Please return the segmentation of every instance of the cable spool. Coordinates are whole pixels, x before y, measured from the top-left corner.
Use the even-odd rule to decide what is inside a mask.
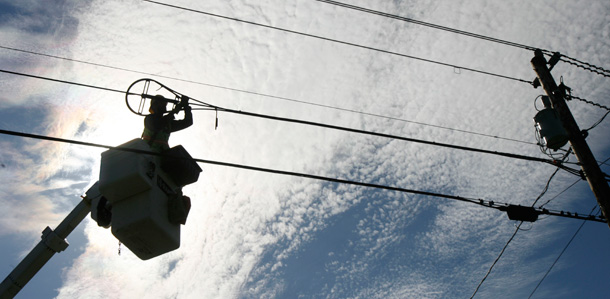
[[[150,101],[154,98],[161,98],[175,106],[167,110],[170,111],[179,103],[183,95],[153,79],[143,78],[145,79],[140,79],[132,83],[127,90],[125,98],[128,109],[135,114],[142,116],[148,116],[147,110],[150,105]]]
[[[556,111],[552,108],[548,107],[538,112],[535,116],[534,120],[536,124],[536,128],[539,132],[540,136],[544,141],[546,147],[552,149],[556,151],[563,146],[569,141],[569,137],[567,131],[564,129]]]

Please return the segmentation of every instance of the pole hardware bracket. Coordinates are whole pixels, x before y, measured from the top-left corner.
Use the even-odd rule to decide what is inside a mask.
[[[42,238],[46,246],[50,249],[57,253],[64,251],[68,246],[69,245],[67,241],[58,236],[51,228],[47,226],[43,231],[42,234]]]
[[[535,78],[532,83],[534,89],[535,89],[541,86],[541,84],[539,78]]]
[[[547,63],[549,66],[549,71],[553,69],[553,68],[557,63],[560,59],[561,58],[561,54],[558,52],[554,52],[552,56]]]

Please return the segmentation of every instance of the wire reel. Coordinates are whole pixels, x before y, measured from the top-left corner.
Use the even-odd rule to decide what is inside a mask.
[[[182,94],[153,79],[145,78],[134,81],[129,87],[126,92],[125,99],[128,109],[135,114],[142,116],[146,116],[149,115],[148,110],[152,99],[158,96],[162,96],[167,102],[174,105],[166,111],[176,111],[180,110],[178,106],[184,98],[189,98],[190,102],[187,103],[192,107],[192,110],[214,110],[217,112],[222,109],[222,108],[197,100]]]
[[[153,79],[143,78],[145,79],[140,79],[132,83],[127,90],[125,98],[127,106],[132,113],[142,116],[149,116],[148,108],[153,97],[161,96],[174,106],[166,111],[172,111],[180,102],[183,95],[177,92],[157,81]]]

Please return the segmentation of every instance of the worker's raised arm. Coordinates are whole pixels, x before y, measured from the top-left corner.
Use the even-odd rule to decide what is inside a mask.
[[[184,119],[180,120],[173,120],[172,123],[171,128],[171,132],[175,132],[186,128],[192,125],[193,123],[192,110],[190,106],[185,106],[184,109],[185,116]]]

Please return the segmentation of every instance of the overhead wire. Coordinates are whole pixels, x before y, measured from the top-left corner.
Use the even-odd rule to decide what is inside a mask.
[[[541,208],[542,208],[548,204],[559,196],[564,193],[575,185],[582,180],[576,180],[576,181],[560,192],[550,199],[548,200],[543,204],[538,207]],[[607,159],[602,162],[598,162],[599,166],[600,165],[604,164],[610,160],[610,157],[607,158]]]
[[[254,114],[245,112],[246,115],[255,116],[274,119],[276,120],[293,121],[291,122],[303,123],[313,125],[320,125],[326,127],[345,130],[362,133],[367,133],[380,136],[387,137],[399,137],[390,135],[351,129],[333,126],[322,124],[296,120],[274,117],[266,115]],[[118,92],[122,93],[123,92],[115,89],[99,87],[97,86],[79,83],[63,80],[54,79],[45,77],[26,74],[8,71],[0,70],[12,74],[19,75],[23,75],[34,78],[40,79],[51,80],[51,81],[69,84],[74,84],[80,86],[92,88],[96,88],[108,91]],[[214,108],[222,111],[243,114],[245,113],[243,111],[239,111],[217,107]],[[431,145],[444,145],[434,142],[430,142]],[[557,213],[558,216],[563,216],[563,211],[559,212],[561,213]],[[405,139],[407,140],[416,142],[416,140]],[[542,213],[549,213],[546,210]],[[555,165],[555,160],[551,163]],[[567,213],[568,217],[570,216],[570,213]],[[493,205],[489,204],[488,206],[490,207]],[[510,156],[515,154],[509,154]],[[497,152],[493,152],[497,154]]]
[[[582,180],[578,179],[580,180],[577,180],[571,184],[563,190],[550,199],[548,200],[543,204],[538,207],[542,208],[553,200],[559,196],[564,193],[575,185]]]
[[[546,163],[566,170],[570,173],[570,168],[560,164],[555,160],[528,156],[517,154],[488,150],[431,141],[388,134],[374,132],[332,125],[309,121],[293,119],[261,114],[244,111],[225,108],[208,104],[195,99],[191,97],[194,106],[199,105],[208,109],[212,108],[218,111],[272,120],[295,123],[355,133],[360,134],[399,140],[441,147],[473,152],[482,153],[529,161]],[[0,72],[23,76],[67,84],[73,84],[78,86],[98,89],[115,92],[122,92],[115,89],[108,88],[62,80],[55,79],[16,72],[0,69]]]
[[[125,91],[116,89],[103,87],[92,85],[80,83],[72,81],[63,80],[29,74],[18,72],[1,69],[0,68],[0,72],[15,75],[27,77],[37,79],[43,80],[72,85],[89,88],[112,92],[119,93],[125,93]]]
[[[524,221],[520,221],[520,222],[516,229],[512,235],[506,243],[500,252],[498,256],[491,265],[482,280],[480,281],[470,299],[474,298],[474,297],[484,282],[490,274],[492,270],[504,253],[509,244],[510,244],[520,229],[520,228]],[[541,193],[537,197],[531,207],[534,207],[536,204],[547,192],[551,182],[557,173],[559,169],[556,169],[547,181]],[[571,151],[568,151],[564,156],[562,160],[567,159]]]
[[[574,234],[570,240],[565,246],[559,255],[542,278],[536,287],[532,292],[528,298],[532,296],[560,258],[584,225],[584,220],[578,229]],[[488,276],[490,274],[491,270],[503,254],[508,244],[512,241],[516,234],[518,232],[523,221],[521,221],[517,228],[496,259],[485,276],[479,284],[473,294],[470,298],[472,299],[482,284]],[[538,200],[547,192],[548,188],[550,182],[557,172],[556,170],[547,182],[543,191],[537,198],[532,206],[533,207]],[[578,180],[569,186],[539,207],[540,208],[549,203],[549,202],[565,192],[581,180]],[[597,206],[596,204],[589,214],[593,214]],[[599,163],[601,164],[606,163],[610,158],[610,157],[603,162]]]
[[[572,90],[571,88],[564,85],[563,80],[563,76],[561,79],[561,84],[558,86],[568,92],[564,95],[567,101],[574,99],[578,100],[583,102],[597,107],[605,110],[610,111],[610,107],[585,99],[577,96],[573,96],[572,94]]]
[[[470,299],[474,298],[474,297],[479,290],[482,285],[489,275],[496,264],[500,259],[508,246],[512,241],[516,235],[520,228],[523,223],[523,221],[521,221],[516,228],[516,229],[504,246],[500,252],[498,256],[494,261],[483,278],[477,286],[474,292],[470,297]]]
[[[605,106],[595,102],[588,100],[575,96],[569,95],[568,98],[571,99],[575,99],[586,103],[597,107],[605,110],[610,111],[610,107]]]
[[[280,170],[226,162],[202,159],[198,158],[192,158],[192,160],[198,163],[229,167],[261,172],[297,177],[350,185],[386,190],[425,196],[443,198],[478,205],[483,207],[501,210],[499,207],[505,207],[510,205],[506,203],[497,203],[490,201],[454,195],[391,186],[334,178],[311,174]],[[155,156],[167,156],[167,154],[131,148],[117,147],[101,144],[56,137],[0,129],[0,134],[8,135],[26,138],[30,138],[48,141],[115,150]],[[576,213],[568,213],[546,210],[536,211],[542,214],[567,218],[571,218],[606,223],[607,221],[599,216],[599,220],[593,215],[579,215]],[[173,158],[186,159],[183,157],[171,156]]]
[[[492,37],[440,25],[421,21],[397,15],[358,6],[331,0],[314,0],[316,1],[350,9],[380,16],[415,24],[444,31],[467,36],[501,44],[528,50],[534,50],[539,49],[544,53],[548,55],[553,55],[554,51],[517,43]],[[577,67],[597,74],[606,77],[610,77],[610,71],[601,67],[561,54],[560,60]]]
[[[394,191],[437,197],[446,198],[478,204],[477,200],[456,196],[416,190],[351,181],[285,171],[266,169],[255,167],[215,161],[198,159],[193,159],[198,162],[274,173],[328,181],[338,183],[377,188]],[[466,70],[532,84],[532,82],[520,79],[462,67],[388,51],[322,37],[242,20],[208,13],[149,0],[143,0],[143,1],[167,6],[196,12],[212,16],[219,17],[284,31],[322,39],[381,52],[391,54]],[[460,149],[466,149],[466,147],[455,146],[430,142],[415,141],[410,138],[406,138],[385,134],[370,132],[311,122],[270,116],[246,112],[223,108],[218,108],[221,111],[278,120],[318,126],[328,128],[397,139],[416,142],[421,142],[427,144],[445,146]],[[114,89],[100,87],[61,80],[53,79],[32,75],[27,75],[15,72],[0,70],[0,71],[11,74],[27,76],[33,78],[49,80],[61,83],[67,83],[84,87],[94,88],[108,91],[124,93],[125,92]],[[524,221],[521,221],[512,235],[470,298],[473,298],[489,274],[519,230]],[[530,298],[535,292],[581,229],[586,221],[584,221],[577,230],[535,288],[530,295]],[[530,49],[530,47],[487,37],[484,39],[526,49]],[[71,140],[69,143],[92,146],[104,147],[111,149],[116,149],[118,148]],[[548,181],[542,193],[538,197],[532,206],[542,197],[547,190],[550,182],[560,168],[557,168]],[[377,115],[329,106],[313,104],[318,106],[377,116]],[[503,153],[493,152],[495,154],[505,155],[507,157],[517,158],[519,155]],[[487,153],[491,152],[483,150],[469,148],[469,150]],[[339,3],[335,1],[316,0],[316,1],[330,3]],[[191,81],[188,82],[212,86],[214,85]],[[474,134],[498,138],[500,137],[474,133]],[[464,34],[466,32],[455,30],[454,33]],[[482,38],[483,37],[472,33],[472,37]],[[269,96],[253,92],[247,92],[258,95]],[[6,130],[0,130],[0,133],[7,134]],[[46,140],[61,141],[58,139],[48,139]],[[604,119],[608,114],[607,112],[600,121]],[[236,90],[230,88],[220,87],[225,89]],[[588,101],[575,97],[577,99],[588,102]],[[126,69],[116,68],[117,69],[132,71]],[[270,96],[276,98],[285,99],[280,97]],[[447,28],[441,26],[437,29]],[[301,102],[296,100],[288,99],[292,101]],[[60,142],[66,142],[69,140],[63,140]],[[604,106],[600,108],[609,109]],[[598,123],[595,124],[591,129],[595,127]],[[513,141],[524,142],[517,140],[511,140]],[[463,130],[451,129],[457,131]],[[390,118],[397,120],[402,119]],[[464,131],[468,133],[474,132]],[[549,162],[543,161],[537,160],[541,162]],[[568,189],[574,185],[573,183]],[[164,76],[154,75],[160,77]],[[304,102],[308,104],[313,103]],[[445,127],[435,126],[441,128]],[[594,208],[591,213],[596,209]]]
[[[562,60],[569,60],[576,63],[580,64],[586,67],[589,67],[607,74],[610,74],[610,70],[606,69],[602,67],[597,66],[590,63],[585,62],[568,56],[562,55]]]
[[[511,138],[471,131],[431,124],[395,117],[388,116],[367,112],[350,109],[323,104],[289,98],[236,88],[185,79],[140,71],[121,67],[64,57],[10,47],[0,45],[0,49],[8,50],[57,59],[111,69],[145,75],[168,79],[194,84],[216,88],[238,92],[292,102],[353,113],[408,123],[436,128],[485,137],[532,145],[538,145],[535,143]]]
[[[337,130],[373,136],[393,139],[435,146],[488,154],[529,161],[541,162],[553,165],[561,168],[565,168],[556,162],[558,161],[547,159],[528,156],[517,154],[502,152],[481,149],[431,141],[382,133],[344,127],[321,123],[309,121],[280,117],[249,112],[225,108],[219,108],[218,111],[244,115],[273,120],[287,122],[295,123]]]
[[[596,74],[605,77],[610,78],[610,70],[605,69],[601,67],[588,63],[580,61],[580,60],[567,56],[563,55],[562,54],[560,60],[576,67]]]
[[[316,1],[363,12],[394,19],[427,27],[441,30],[471,37],[519,48],[533,51],[539,48],[517,43],[499,39],[483,35],[448,27],[426,22],[421,21],[393,14],[383,12],[350,4],[328,0],[314,0]],[[548,50],[540,49],[547,54],[553,53]]]
[[[350,42],[340,40],[321,36],[297,31],[274,26],[222,15],[203,11],[176,5],[149,0],[142,0],[142,1],[158,5],[205,15],[248,24],[298,35],[346,45],[373,51],[411,59],[435,64],[473,72],[496,77],[529,84],[533,86],[534,82],[514,77],[471,68],[469,68],[433,60],[381,49]]]
[[[587,221],[583,221],[575,232],[570,239],[566,244],[560,253],[554,261],[546,272],[533,290],[528,297],[528,299],[532,297],[536,291],[548,275],[558,261],[562,256],[572,242],[581,230],[584,225]],[[589,214],[593,214],[595,210],[599,206],[595,205]]]
[[[200,82],[142,72],[124,68],[95,63],[74,59],[72,59],[41,53],[13,48],[12,47],[0,46],[0,48],[49,57],[61,59],[103,67],[149,75],[172,79],[214,87],[237,91],[291,101],[346,111],[403,121],[445,129],[448,129],[461,132],[502,139],[524,143],[535,144],[529,142],[479,133],[433,125],[411,121],[369,113],[340,108],[326,105],[318,104],[259,93],[232,88]],[[210,13],[178,6],[147,0],[143,1],[166,6],[174,8],[181,9],[208,15],[265,27],[313,37],[320,38],[337,42],[342,42],[334,40],[312,35],[284,29],[272,26],[256,23]],[[534,49],[534,47],[527,46],[466,32],[406,18],[402,18],[394,15],[393,17],[439,29],[447,30],[456,33],[458,33],[494,41],[527,49]],[[440,63],[444,65],[467,70],[478,71],[459,66]],[[437,62],[410,56],[401,55],[407,57],[437,63]],[[339,2],[333,1],[319,1],[335,4],[339,4]],[[376,13],[386,16],[393,16],[388,14],[382,14],[380,11]],[[356,8],[355,6],[345,5],[345,7]],[[371,10],[366,10],[369,12],[375,12]],[[584,100],[577,97],[573,97],[577,99]],[[360,46],[348,43],[346,43],[355,46]]]
[[[257,171],[313,179],[345,184],[376,188],[428,196],[438,197],[473,203],[479,205],[479,200],[470,198],[424,191],[366,183],[326,177],[316,175],[264,168],[239,164],[193,158],[194,161],[202,163]],[[130,148],[115,147],[106,145],[49,136],[39,135],[0,129],[0,134],[4,134],[9,135],[65,143],[109,149],[119,150],[143,154],[163,156],[163,154],[150,151],[146,151]]]
[[[562,169],[576,176],[580,176],[580,171],[564,166],[563,163],[553,159],[546,159],[510,153],[494,151],[456,145],[400,136],[350,128],[309,121],[286,118],[255,113],[225,108],[218,108],[218,111],[231,113],[273,120],[319,127],[354,133],[411,142],[429,145],[473,152],[482,153],[517,159],[529,161],[541,162],[552,165],[557,167],[557,170]]]
[[[545,195],[548,190],[549,187],[552,180],[558,172],[559,169],[556,169],[547,181],[543,190],[535,200],[531,206],[534,207],[539,200]],[[567,151],[561,160],[562,161],[566,160],[569,156],[571,153],[571,147],[570,150]]]

